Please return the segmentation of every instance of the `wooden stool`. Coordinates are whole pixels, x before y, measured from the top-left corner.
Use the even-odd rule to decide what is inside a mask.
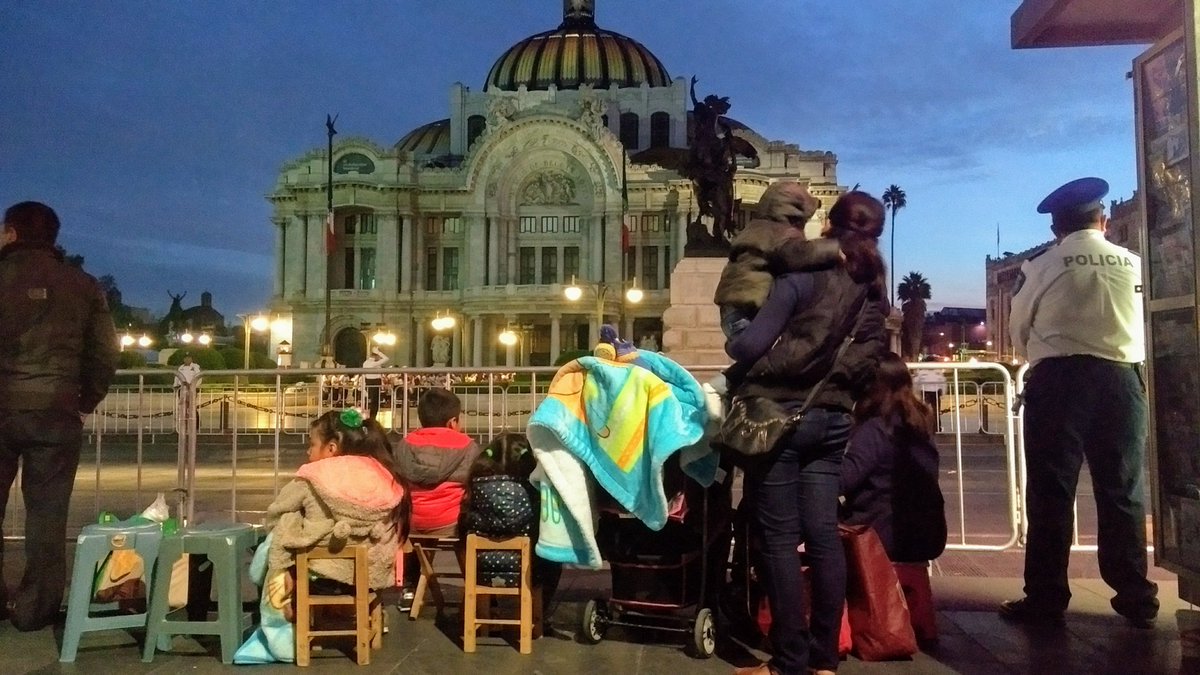
[[[296,645],[295,662],[297,666],[309,666],[310,652],[313,638],[335,636],[352,636],[356,638],[356,656],[358,665],[370,665],[371,650],[382,647],[383,614],[378,594],[371,590],[368,561],[369,545],[360,544],[344,547],[336,552],[326,547],[319,547],[306,553],[298,553],[296,557],[296,586],[295,591],[296,621],[295,625]],[[354,566],[354,593],[338,595],[310,595],[309,576],[309,561],[318,559],[352,559]],[[313,608],[324,606],[352,606],[354,610],[354,629],[314,629],[313,623],[314,615]]]
[[[519,626],[519,651],[523,654],[531,654],[534,629],[534,594],[532,585],[531,542],[528,536],[517,537],[496,541],[474,534],[468,534],[467,539],[464,570],[463,648],[466,653],[474,652],[476,648],[476,634],[481,625]],[[482,551],[518,551],[520,555],[520,580],[517,587],[491,587],[477,584],[477,554]],[[478,613],[480,596],[483,596],[484,606],[488,605],[492,596],[515,596],[519,598],[519,619],[501,619],[485,618]]]
[[[453,537],[443,537],[413,534],[409,536],[407,544],[415,554],[420,568],[420,575],[415,591],[415,595],[409,614],[410,619],[417,619],[423,605],[426,589],[432,593],[438,617],[442,616],[445,600],[439,581],[439,575],[433,567],[433,562],[437,553],[443,551],[453,553],[458,560],[461,573],[463,565],[458,549],[460,539]],[[461,578],[460,574],[451,573],[442,575],[451,578]]]

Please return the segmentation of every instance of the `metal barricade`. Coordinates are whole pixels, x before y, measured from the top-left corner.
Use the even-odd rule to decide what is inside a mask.
[[[556,368],[470,368],[293,369],[274,371],[208,371],[200,387],[187,393],[189,405],[181,404],[181,392],[170,387],[171,374],[158,370],[122,371],[120,381],[86,424],[87,441],[70,518],[72,530],[93,521],[102,509],[126,516],[139,512],[161,491],[169,495],[179,514],[187,518],[216,516],[251,521],[258,520],[280,487],[303,462],[309,423],[332,406],[362,403],[367,397],[350,393],[363,374],[379,374],[379,421],[390,431],[400,436],[419,426],[415,405],[422,391],[432,386],[449,387],[463,399],[465,431],[483,443],[504,430],[524,431],[534,410],[545,397]],[[952,534],[949,548],[959,550],[1001,550],[1021,544],[1026,528],[1022,498],[1025,490],[1025,467],[1021,450],[1020,417],[1012,415],[1013,396],[1024,388],[1025,367],[1013,379],[1005,366],[993,363],[909,363],[913,373],[928,369],[946,372],[945,394],[940,398],[942,473]],[[23,520],[20,499],[12,498],[7,538],[21,538],[15,530]],[[690,369],[698,381],[707,382],[722,370],[716,366]],[[1080,546],[1077,526],[1075,548],[1091,549],[1095,546]]]
[[[913,375],[923,370],[944,371],[946,375],[945,392],[939,399],[939,449],[941,454],[940,475],[946,500],[949,537],[947,548],[953,550],[997,551],[1011,548],[1019,542],[1021,528],[1021,511],[1017,490],[1019,473],[1016,450],[1016,432],[1011,415],[1006,415],[999,433],[990,435],[985,432],[981,410],[983,405],[979,379],[995,383],[1009,410],[1014,396],[1012,377],[1005,366],[995,363],[944,363],[933,362],[907,364]],[[988,524],[987,519],[997,520],[993,502],[1003,502],[999,524]],[[946,444],[947,435],[954,440],[952,454]],[[952,490],[945,490],[947,476],[951,479]],[[1001,462],[1001,469],[992,468],[996,461]],[[1001,485],[1002,492],[996,495],[994,488]],[[1002,444],[996,446],[996,435]],[[974,488],[967,490],[969,480]],[[1002,481],[995,477],[999,471]]]

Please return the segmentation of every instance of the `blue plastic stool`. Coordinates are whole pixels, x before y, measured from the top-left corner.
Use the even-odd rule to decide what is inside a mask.
[[[250,551],[258,542],[258,534],[251,525],[234,523],[206,523],[188,527],[164,538],[161,545],[151,593],[142,661],[152,662],[156,650],[169,651],[173,635],[219,635],[221,644],[222,663],[232,663],[233,656],[252,624],[251,615],[242,610],[242,586],[243,568],[248,564]],[[168,605],[172,571],[175,560],[185,553],[206,556],[211,563],[217,586],[217,616],[215,620],[179,620],[171,615],[186,612],[187,608],[170,611]],[[206,615],[209,601],[208,596],[201,598],[189,598],[189,602],[203,602]]]
[[[147,575],[147,591],[149,596],[149,572],[154,569],[162,538],[162,527],[160,523],[137,520],[85,526],[78,537],[69,594],[67,616],[59,662],[74,662],[82,633],[95,631],[144,627],[148,613],[96,616],[90,615],[93,607],[102,611],[116,609],[117,603],[92,603],[93,583],[98,565],[113,551],[132,549],[142,558]]]

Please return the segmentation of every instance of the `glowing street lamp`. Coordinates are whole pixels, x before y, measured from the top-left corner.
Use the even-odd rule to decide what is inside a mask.
[[[500,343],[507,347],[514,347],[519,341],[519,337],[517,333],[510,328],[504,330],[497,336]]]
[[[244,343],[244,369],[250,369],[250,341],[251,331],[262,332],[269,328],[270,322],[268,318],[261,314],[238,314],[237,316],[242,319],[243,323]]]
[[[603,323],[604,303],[607,294],[611,287],[605,282],[585,283],[594,293],[596,300],[595,315],[597,332]],[[577,302],[583,298],[583,288],[578,283],[573,274],[570,285],[564,288],[564,296],[568,301]],[[644,292],[638,287],[636,276],[624,295],[624,300],[631,304],[639,304],[644,298]]]
[[[136,339],[131,335],[128,332],[119,337],[119,342],[122,352],[127,348],[132,346],[136,343]]]
[[[138,346],[144,349],[149,348],[153,343],[153,341],[148,335],[144,334],[137,339]]]
[[[435,331],[442,332],[455,328],[457,322],[454,316],[447,311],[445,315],[438,314],[431,320],[430,325]]]
[[[371,341],[380,346],[394,346],[397,341],[397,335],[384,327],[380,327],[374,334]]]
[[[210,345],[212,341],[212,337],[207,333],[203,333],[197,338],[197,342],[202,346],[206,347]]]
[[[189,332],[185,332],[179,336],[179,341],[186,345],[191,344],[196,338]]]

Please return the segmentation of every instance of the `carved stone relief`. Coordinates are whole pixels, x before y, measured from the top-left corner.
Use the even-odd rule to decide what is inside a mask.
[[[576,203],[576,188],[574,180],[565,173],[556,171],[548,171],[535,174],[522,188],[520,194],[520,203],[524,205],[559,205]]]

